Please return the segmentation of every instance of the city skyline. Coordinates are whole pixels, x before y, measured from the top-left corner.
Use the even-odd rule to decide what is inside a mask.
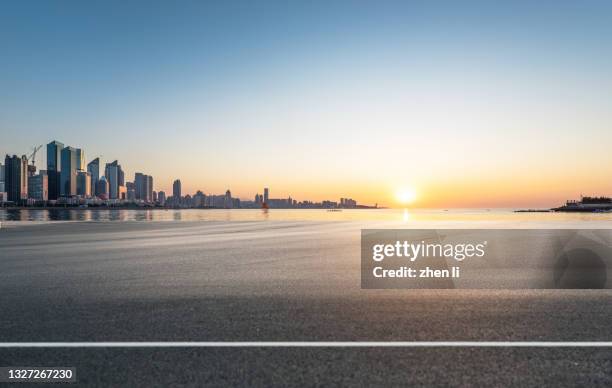
[[[361,203],[397,206],[398,191],[415,191],[414,207],[550,207],[581,195],[612,195],[612,165],[607,147],[612,141],[612,119],[608,105],[612,98],[612,25],[612,4],[597,2],[575,4],[571,2],[449,3],[444,7],[418,3],[389,1],[346,6],[346,2],[313,2],[288,9],[277,3],[246,3],[239,5],[187,2],[177,6],[152,1],[146,8],[136,4],[79,4],[63,7],[51,3],[9,3],[0,17],[0,39],[4,48],[0,78],[0,155],[29,154],[31,147],[59,138],[107,162],[120,160],[128,177],[143,171],[156,178],[155,186],[169,194],[174,179],[181,177],[184,192],[224,192],[229,187],[239,198],[250,198],[264,185],[277,188],[278,197],[295,196],[316,200],[351,196]],[[47,151],[41,150],[37,159],[39,169]]]
[[[54,140],[46,144],[46,161],[40,169],[36,164],[36,155],[44,145],[34,146],[30,155],[19,156],[6,154],[4,164],[0,163],[0,204],[4,205],[8,202],[11,206],[41,206],[46,207],[81,206],[85,207],[114,206],[127,207],[136,206],[186,208],[247,208],[251,209],[292,208],[372,208],[372,206],[359,204],[351,198],[342,197],[339,201],[328,200],[312,201],[308,199],[296,200],[290,196],[282,198],[270,198],[268,186],[263,188],[263,195],[257,194],[249,199],[233,197],[229,188],[222,194],[205,193],[199,189],[193,194],[182,192],[182,184],[180,179],[174,179],[171,196],[167,197],[164,190],[155,190],[153,176],[135,171],[133,180],[129,181],[123,167],[118,160],[105,163],[104,173],[101,174],[101,156],[96,156],[88,164],[85,150]],[[377,202],[373,208],[379,207]]]

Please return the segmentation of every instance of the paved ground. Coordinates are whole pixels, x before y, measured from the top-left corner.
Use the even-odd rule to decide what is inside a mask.
[[[607,290],[537,290],[525,291],[483,290],[360,290],[359,285],[359,226],[352,223],[291,222],[287,223],[163,223],[73,223],[13,225],[0,230],[0,341],[197,341],[320,340],[334,341],[399,340],[612,340],[612,293]],[[385,349],[261,349],[0,349],[0,365],[50,365],[77,366],[79,383],[102,386],[233,385],[265,386],[296,385],[401,385],[416,384],[458,386],[476,385],[575,386],[612,385],[612,349],[479,349],[475,348]]]

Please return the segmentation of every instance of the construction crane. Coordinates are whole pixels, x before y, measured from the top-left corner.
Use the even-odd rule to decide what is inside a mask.
[[[27,158],[29,162],[31,159],[31,163],[28,166],[28,174],[29,176],[33,176],[36,172],[35,160],[36,154],[42,147],[42,145],[40,145],[32,147],[32,152]]]
[[[31,164],[34,165],[35,165],[35,158],[37,153],[42,147],[42,145],[40,145],[32,147],[32,153],[28,156],[28,160],[31,160]]]

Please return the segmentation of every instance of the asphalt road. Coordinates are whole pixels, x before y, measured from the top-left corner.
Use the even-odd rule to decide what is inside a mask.
[[[353,223],[280,222],[176,223],[172,222],[15,224],[0,229],[0,341],[464,341],[611,341],[612,293],[607,290],[363,290],[359,286],[359,227]],[[328,385],[395,386],[404,385],[483,386],[609,386],[612,382],[612,348],[465,348],[338,348],[126,349],[0,349],[0,366],[76,366],[79,384],[95,386],[242,385],[255,386]]]

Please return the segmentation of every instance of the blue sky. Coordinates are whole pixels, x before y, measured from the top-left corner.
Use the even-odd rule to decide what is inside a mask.
[[[130,176],[137,170],[154,175],[157,189],[169,189],[173,179],[181,178],[187,191],[221,192],[228,187],[240,196],[249,197],[266,185],[274,187],[277,194],[316,199],[352,196],[366,202],[385,197],[397,186],[408,185],[430,194],[454,189],[469,198],[482,183],[515,176],[528,167],[551,178],[547,194],[534,187],[535,175],[516,182],[537,203],[556,201],[581,189],[603,192],[611,190],[611,185],[584,178],[579,171],[609,163],[612,87],[612,3],[604,1],[568,2],[366,2],[362,1],[266,2],[135,2],[26,1],[0,4],[0,153],[19,153],[54,139],[85,149],[88,159],[101,154],[104,161],[119,159]],[[575,150],[577,135],[598,140],[587,150]],[[467,174],[474,183],[460,183],[452,177]],[[511,198],[501,197],[496,204],[511,204]],[[535,147],[548,142],[552,147]]]

